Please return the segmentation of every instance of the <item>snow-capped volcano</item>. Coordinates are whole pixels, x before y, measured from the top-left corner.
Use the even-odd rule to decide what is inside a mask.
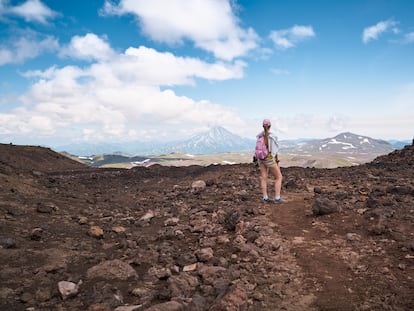
[[[235,134],[234,134],[222,127],[218,126],[212,128],[208,131],[194,136],[187,140],[178,143],[172,148],[176,152],[185,152],[199,154],[204,154],[220,152],[225,152],[249,150],[254,150],[255,140],[244,138]]]

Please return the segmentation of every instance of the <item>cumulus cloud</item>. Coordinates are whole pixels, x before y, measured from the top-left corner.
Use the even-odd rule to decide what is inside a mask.
[[[349,122],[349,117],[348,117],[344,115],[334,115],[330,117],[327,123],[327,126],[330,131],[333,132],[337,133],[347,129],[348,124]]]
[[[59,44],[56,38],[49,36],[45,37],[41,39],[35,36],[28,35],[27,37],[21,37],[17,39],[13,40],[9,40],[6,45],[0,45],[0,66],[3,65],[13,63],[22,63],[28,59],[33,59],[43,53],[56,51],[59,47]]]
[[[269,36],[277,48],[282,49],[288,49],[294,47],[299,43],[307,39],[316,36],[312,26],[306,26],[296,25],[288,29],[286,29],[271,31]]]
[[[14,6],[9,6],[7,1],[0,3],[0,7],[4,13],[2,14],[6,14],[15,15],[24,18],[28,22],[37,22],[43,24],[47,24],[49,19],[52,19],[59,14],[52,10],[47,6],[38,0],[28,0],[20,5]]]
[[[71,40],[69,45],[61,49],[60,56],[66,57],[64,56],[85,60],[105,60],[109,59],[115,55],[115,53],[107,42],[105,38],[101,38],[96,35],[92,33],[89,33],[84,36],[74,36]]]
[[[180,0],[154,0],[150,1],[142,0],[121,0],[118,5],[113,4],[107,0],[101,12],[106,15],[116,15],[131,14],[137,17],[141,26],[143,32],[153,40],[170,44],[180,44],[187,40],[194,42],[195,46],[212,53],[218,58],[230,61],[235,58],[243,56],[253,49],[257,47],[258,36],[252,28],[244,29],[239,26],[239,20],[234,14],[229,0],[194,1]]]
[[[377,40],[383,33],[389,32],[398,33],[399,29],[395,26],[399,23],[390,19],[385,21],[381,21],[374,25],[366,28],[363,30],[362,39],[363,43],[367,43],[373,40]]]
[[[39,136],[50,136],[62,131],[67,126],[74,130],[73,136],[82,136],[86,139],[113,139],[120,140],[139,139],[144,129],[161,127],[170,131],[169,137],[173,137],[174,125],[183,124],[189,128],[203,124],[225,124],[231,126],[240,126],[242,122],[235,112],[220,105],[206,100],[194,100],[188,97],[177,95],[169,86],[194,85],[197,79],[204,79],[212,81],[241,78],[245,64],[239,61],[232,63],[208,63],[192,57],[178,57],[170,53],[162,53],[147,47],[129,48],[123,53],[117,55],[104,40],[91,33],[83,37],[74,37],[69,45],[63,49],[79,57],[87,57],[95,61],[84,67],[75,66],[51,67],[46,70],[25,72],[25,76],[35,81],[27,92],[21,96],[22,107],[0,115],[0,134],[16,132]],[[103,52],[94,54],[87,49],[92,46],[105,47]],[[85,47],[84,54],[78,54],[77,47]],[[157,138],[161,134],[156,132]]]

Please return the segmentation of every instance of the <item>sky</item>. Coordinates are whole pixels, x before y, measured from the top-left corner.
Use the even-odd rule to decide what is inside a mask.
[[[350,132],[379,139],[412,140],[414,132],[414,1],[408,0],[198,0],[22,0],[0,0],[0,143],[7,143],[56,146],[70,143],[91,142],[165,141],[186,138],[220,125],[239,136],[254,138],[261,129],[262,119],[269,118],[272,122],[272,131],[281,139],[332,137],[342,132]]]

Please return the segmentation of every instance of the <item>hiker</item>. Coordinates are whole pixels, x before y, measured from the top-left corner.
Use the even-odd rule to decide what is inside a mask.
[[[262,136],[263,137],[265,146],[267,150],[265,152],[266,155],[262,160],[259,156],[257,160],[258,160],[261,176],[261,188],[264,202],[288,203],[288,201],[281,198],[282,175],[280,169],[279,165],[278,154],[277,154],[279,146],[278,147],[277,137],[272,135],[270,131],[271,123],[269,119],[263,119],[263,131],[257,135],[258,142]],[[268,170],[274,175],[275,179],[275,195],[274,199],[270,199],[267,193],[267,182]]]

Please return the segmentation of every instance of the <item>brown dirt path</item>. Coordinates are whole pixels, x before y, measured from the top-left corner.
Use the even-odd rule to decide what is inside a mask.
[[[302,269],[305,276],[304,284],[310,291],[314,292],[317,298],[313,306],[320,310],[356,310],[358,305],[362,303],[358,297],[359,293],[352,290],[353,276],[348,264],[342,260],[338,260],[338,257],[333,250],[334,246],[332,241],[333,237],[332,231],[321,224],[318,219],[313,216],[311,210],[312,194],[289,194],[289,203],[282,205],[273,205],[269,206],[270,218],[278,226],[279,230],[284,238],[291,242],[291,250],[294,254],[298,264]]]

